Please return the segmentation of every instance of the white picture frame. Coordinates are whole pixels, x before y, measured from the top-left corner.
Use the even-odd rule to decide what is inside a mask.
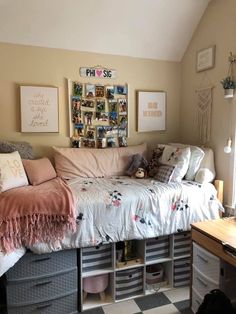
[[[215,64],[215,45],[214,45],[207,48],[200,50],[197,52],[196,71],[199,72],[207,70],[213,68]]]
[[[164,131],[166,130],[166,92],[162,91],[137,91],[137,109],[138,113],[137,130],[139,132]]]
[[[59,122],[58,99],[58,87],[40,86],[20,86],[20,94],[21,116],[21,132],[29,132],[36,133],[40,132],[47,133],[59,133]]]

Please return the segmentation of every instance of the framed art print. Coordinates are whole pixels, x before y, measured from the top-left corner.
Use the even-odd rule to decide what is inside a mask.
[[[137,130],[138,132],[161,131],[166,131],[166,92],[160,91],[137,91],[137,109],[138,113]]]
[[[197,61],[196,68],[197,72],[199,72],[213,68],[215,63],[215,46],[211,46],[211,47],[204,49],[201,50],[197,52]]]
[[[30,86],[20,86],[20,94],[21,116],[21,132],[49,132],[47,133],[59,132],[59,123],[58,100],[58,87]]]

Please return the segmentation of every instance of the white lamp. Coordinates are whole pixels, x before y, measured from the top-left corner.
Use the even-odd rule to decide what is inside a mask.
[[[224,148],[224,152],[228,154],[231,153],[231,147],[232,141],[230,137],[229,137],[227,141],[226,147],[225,145]]]

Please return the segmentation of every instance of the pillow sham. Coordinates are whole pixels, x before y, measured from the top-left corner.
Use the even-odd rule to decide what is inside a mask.
[[[27,142],[18,142],[4,141],[0,141],[0,153],[10,153],[16,151],[18,151],[22,159],[34,159],[32,146]]]
[[[55,178],[57,175],[55,170],[51,162],[48,158],[45,157],[40,159],[34,160],[22,160],[28,179],[31,185],[35,186]]]
[[[147,147],[146,143],[134,146],[114,148],[101,149],[73,148],[65,148],[53,147],[54,153],[55,165],[56,171],[58,175],[65,179],[70,179],[78,177],[105,177],[119,175],[125,175],[127,167],[129,164],[130,156],[135,154],[139,154],[145,157],[147,151]]]
[[[169,183],[171,180],[176,166],[172,165],[159,165],[159,166],[155,175],[154,174],[154,179],[156,179],[158,181],[165,183]]]
[[[170,143],[171,147],[172,146],[183,148],[190,147],[191,154],[190,157],[189,166],[186,174],[184,178],[185,179],[190,181],[194,181],[195,176],[200,166],[200,164],[205,154],[203,150],[200,148],[196,146],[182,144],[180,143]]]
[[[28,185],[28,181],[22,162],[21,158],[18,152],[16,151],[17,152],[10,153],[6,153],[0,154],[0,192],[3,192],[13,188],[24,186]]]
[[[159,160],[162,164],[172,165],[176,166],[174,172],[172,176],[171,181],[176,181],[180,182],[183,178],[187,172],[189,166],[190,156],[190,149],[189,147],[183,148],[176,147],[168,145],[164,145],[164,149],[163,153]],[[163,145],[160,145],[160,147],[163,147]]]

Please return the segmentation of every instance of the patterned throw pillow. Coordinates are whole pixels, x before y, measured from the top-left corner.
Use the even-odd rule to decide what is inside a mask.
[[[163,147],[158,147],[153,150],[152,158],[148,165],[148,174],[150,177],[154,177],[158,170],[160,162],[159,161],[159,160],[162,155],[164,149],[164,145]]]
[[[160,165],[154,177],[155,180],[165,183],[169,183],[171,181],[174,171],[176,167],[177,166],[171,165]]]
[[[176,166],[171,180],[174,181],[180,182],[184,177],[187,172],[189,166],[190,156],[190,149],[189,147],[183,148],[176,147],[168,145],[166,145],[165,144],[163,153],[160,159],[159,160],[160,163],[167,165],[171,165]]]
[[[0,154],[0,192],[3,192],[10,189],[22,186],[28,185],[28,182],[26,174],[22,163],[21,158],[18,152],[14,152],[7,154],[9,153]]]

